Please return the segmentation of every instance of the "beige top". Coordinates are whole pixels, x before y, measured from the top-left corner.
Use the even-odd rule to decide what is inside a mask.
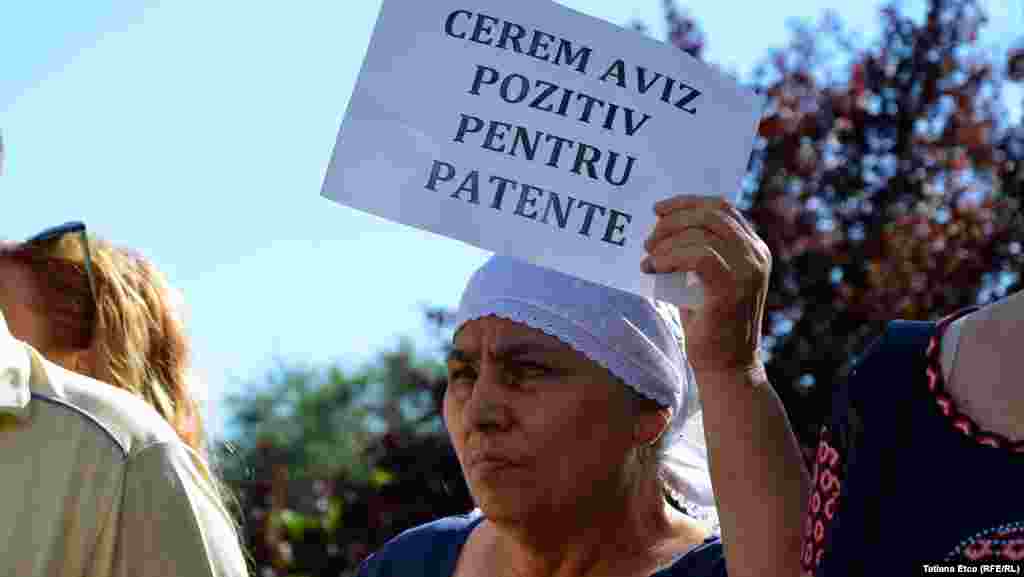
[[[1024,327],[1024,290],[959,318],[948,327],[941,344],[941,357],[945,389],[956,404],[958,412],[971,418],[980,430],[998,434],[1012,441],[1024,438],[1024,388],[1018,386],[1019,376],[1024,369],[1021,355],[1014,355],[1023,333],[1019,327]]]
[[[948,327],[941,343],[941,362],[944,380],[948,382],[951,377],[954,364],[959,348],[959,339],[963,324],[968,315],[957,318]]]
[[[0,576],[104,577],[239,576],[247,574],[244,558],[226,512],[214,496],[207,466],[148,404],[128,392],[63,369],[11,336],[0,314],[0,484]]]

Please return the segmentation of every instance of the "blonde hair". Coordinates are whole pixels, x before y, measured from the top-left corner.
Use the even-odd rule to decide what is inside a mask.
[[[185,330],[181,295],[168,284],[165,277],[148,261],[136,254],[100,243],[92,243],[100,249],[93,252],[92,262],[97,278],[97,314],[92,356],[94,377],[140,395],[174,427],[183,441],[201,453],[205,453],[205,438],[200,408],[190,381],[190,347]]]
[[[227,504],[238,508],[237,498],[210,471],[201,408],[195,394],[196,379],[191,370],[189,341],[185,328],[184,301],[180,292],[170,286],[165,276],[149,261],[137,253],[89,236],[89,249],[96,294],[92,294],[79,239],[70,234],[43,244],[20,244],[0,248],[0,255],[27,265],[35,277],[37,289],[30,304],[47,322],[48,332],[43,343],[31,343],[46,356],[57,357],[65,353],[86,352],[86,367],[69,367],[86,375],[133,393],[147,401],[174,429],[199,460],[200,470],[210,483],[218,504],[228,516],[237,536],[238,524]]]
[[[73,352],[87,352],[85,366],[68,367],[99,380],[129,391],[146,400],[178,433],[189,446],[197,450],[203,448],[203,430],[199,406],[189,386],[190,353],[180,296],[153,265],[136,253],[94,238],[90,239],[90,254],[96,294],[91,293],[80,242],[76,235],[69,234],[44,244],[21,244],[4,250],[5,254],[28,266],[35,277],[37,289],[30,304],[48,323],[44,342],[31,343],[45,355],[57,358]]]

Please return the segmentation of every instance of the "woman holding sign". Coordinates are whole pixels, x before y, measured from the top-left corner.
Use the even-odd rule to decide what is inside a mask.
[[[470,279],[460,303],[442,415],[478,509],[466,515],[442,519],[400,534],[362,564],[360,576],[658,576],[795,575],[799,569],[800,522],[805,482],[801,456],[779,400],[768,385],[758,350],[771,255],[737,210],[718,199],[678,197],[657,204],[658,222],[647,244],[646,272],[697,271],[705,281],[705,305],[698,311],[683,311],[681,328],[676,308],[504,257],[494,256]],[[714,536],[719,521],[723,537]]]

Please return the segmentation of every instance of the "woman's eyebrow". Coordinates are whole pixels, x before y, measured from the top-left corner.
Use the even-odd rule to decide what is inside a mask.
[[[457,348],[453,348],[448,352],[446,360],[448,364],[455,362],[462,363],[470,363],[480,355],[472,354]]]
[[[493,354],[496,359],[509,359],[538,354],[550,354],[564,352],[561,348],[551,345],[541,343],[524,342],[520,343],[512,343],[496,347]]]
[[[564,353],[563,348],[542,343],[524,342],[517,343],[510,343],[496,347],[492,355],[495,360],[504,361],[534,354],[549,354]],[[469,363],[478,361],[480,357],[479,352],[454,348],[447,354],[447,362],[456,362]]]

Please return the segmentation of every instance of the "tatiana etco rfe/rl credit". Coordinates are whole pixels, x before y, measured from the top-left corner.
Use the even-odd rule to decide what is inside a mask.
[[[1000,563],[974,563],[970,564],[962,563],[945,563],[927,564],[923,565],[921,574],[977,574],[981,575],[985,574],[992,575],[996,574],[1015,575],[1019,575],[1024,574],[1024,562],[1002,562]]]

